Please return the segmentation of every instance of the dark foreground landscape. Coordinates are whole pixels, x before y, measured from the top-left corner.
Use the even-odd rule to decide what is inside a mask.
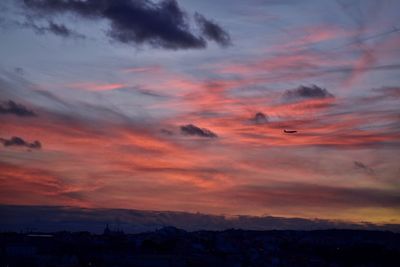
[[[153,232],[134,234],[125,234],[121,231],[112,231],[107,227],[102,234],[92,234],[88,232],[58,232],[49,234],[37,233],[0,233],[0,267],[47,267],[100,266],[105,267],[130,266],[140,267],[177,266],[278,266],[399,266],[400,260],[400,234],[391,232],[355,230],[282,231],[253,231],[237,230],[215,231],[201,231],[189,232],[172,227],[166,227]]]

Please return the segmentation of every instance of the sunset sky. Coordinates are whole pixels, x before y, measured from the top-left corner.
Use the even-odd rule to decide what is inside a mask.
[[[299,217],[382,223],[400,223],[400,25],[399,17],[400,0],[247,0],[176,0],[4,0],[0,5],[0,204],[73,206],[92,208],[112,208],[198,212],[209,214]]]

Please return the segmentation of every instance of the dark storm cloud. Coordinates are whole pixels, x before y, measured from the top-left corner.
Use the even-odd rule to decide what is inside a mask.
[[[217,136],[216,134],[209,130],[204,128],[200,128],[194,125],[190,124],[179,127],[181,128],[181,130],[182,134],[187,135],[197,136],[211,138],[216,138]]]
[[[41,143],[38,141],[37,140],[31,143],[30,143],[19,137],[15,137],[15,136],[10,139],[8,139],[0,138],[0,143],[3,143],[3,146],[7,147],[11,146],[28,147],[26,148],[37,149],[41,149]]]
[[[36,116],[36,114],[32,111],[28,109],[24,106],[20,104],[18,104],[11,100],[8,101],[2,104],[0,104],[0,114],[11,114],[22,117],[29,117]]]
[[[263,124],[268,122],[268,116],[261,112],[257,112],[251,120],[252,121],[257,124]]]
[[[171,49],[186,48],[201,48],[206,46],[204,39],[193,34],[189,28],[185,13],[181,10],[176,1],[165,1],[161,2],[157,5],[146,1],[117,1],[111,4],[104,10],[103,15],[111,21],[111,29],[108,34],[114,39],[124,43],[142,43],[147,42],[154,46],[158,46]]]
[[[316,98],[320,99],[325,98],[332,98],[335,96],[326,90],[328,89],[317,87],[319,86],[313,85],[311,86],[299,86],[298,88],[290,90],[285,91],[284,96],[285,99],[307,98]]]
[[[75,0],[68,0],[64,1],[56,0],[23,0],[24,6],[32,11],[37,15],[46,15],[50,16],[65,13],[72,13],[87,19],[107,19],[110,23],[110,28],[108,34],[112,39],[123,43],[132,44],[149,44],[155,47],[161,47],[169,49],[205,48],[207,44],[205,38],[211,39],[222,45],[229,39],[229,35],[216,24],[207,20],[204,17],[203,35],[198,35],[192,32],[187,14],[181,9],[175,0],[165,0],[156,3],[146,0],[104,0],[100,1],[94,0],[81,1]],[[62,28],[54,29],[62,32]]]
[[[198,13],[197,14],[196,12],[195,17],[197,23],[200,27],[204,36],[208,39],[215,41],[217,43],[222,46],[228,46],[231,44],[231,40],[230,35],[217,24],[214,22],[206,19],[205,17]]]

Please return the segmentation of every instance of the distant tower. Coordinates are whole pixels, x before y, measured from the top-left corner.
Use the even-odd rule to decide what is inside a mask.
[[[103,232],[103,235],[110,235],[111,233],[111,229],[110,231],[109,226],[107,223],[106,226]]]

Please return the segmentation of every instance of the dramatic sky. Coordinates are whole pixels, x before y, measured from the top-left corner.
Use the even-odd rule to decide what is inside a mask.
[[[209,214],[275,216],[332,219],[381,223],[400,223],[400,25],[398,13],[400,2],[396,0],[247,0],[203,0],[1,0],[0,8],[0,204],[31,205],[61,205],[94,208],[113,208],[199,212]],[[298,132],[285,133],[284,129]]]

